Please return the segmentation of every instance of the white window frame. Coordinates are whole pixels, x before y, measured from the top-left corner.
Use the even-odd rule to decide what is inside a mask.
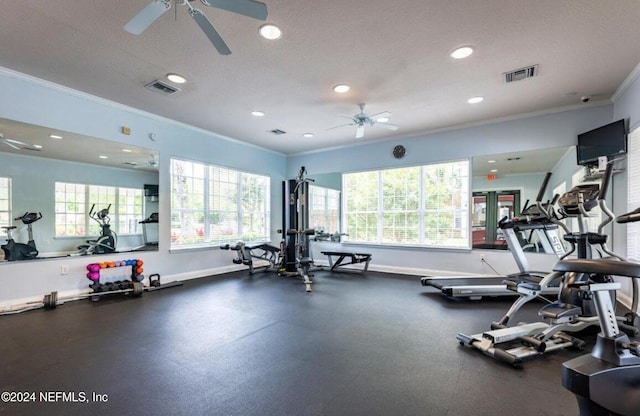
[[[271,221],[270,204],[270,178],[265,175],[256,174],[185,159],[171,158],[171,249],[182,249],[203,247],[235,242],[242,240],[247,243],[269,241]],[[253,230],[248,223],[258,223]],[[233,197],[227,200],[223,199],[229,195]],[[255,184],[253,188],[246,187]]]
[[[0,177],[0,226],[2,227],[13,226],[11,196],[11,178],[7,177]]]
[[[55,185],[55,238],[73,237],[73,238],[94,236],[100,234],[101,230],[99,224],[89,216],[91,209],[98,211],[110,205],[109,214],[111,229],[117,234],[122,236],[129,235],[142,235],[142,230],[140,222],[144,219],[144,190],[140,189],[57,181]],[[67,187],[75,188],[78,201],[67,201]],[[121,198],[138,199],[140,204],[130,203],[124,205],[125,211],[120,203]],[[74,233],[68,233],[74,224],[79,229]],[[63,218],[74,217],[71,222],[59,221]],[[79,206],[75,210],[68,207],[75,204]],[[60,190],[63,185],[66,191]],[[59,199],[62,193],[64,200]],[[61,227],[64,231],[60,232]]]
[[[335,189],[314,185],[309,185],[309,226],[315,230],[332,234],[341,232],[340,217],[340,200],[341,192]]]
[[[379,170],[348,173],[343,174],[343,183],[342,222],[344,231],[347,235],[345,240],[351,243],[402,246],[412,246],[469,249],[471,244],[470,231],[470,163],[468,159],[426,165]],[[416,179],[419,183],[418,202],[417,207],[413,206],[408,209],[395,209],[393,213],[410,215],[417,214],[417,219],[413,229],[418,236],[417,241],[413,241],[409,238],[405,241],[396,241],[383,238],[384,220],[385,210],[383,204],[384,192],[383,173],[390,173],[394,170],[408,170],[415,169],[419,171]],[[351,199],[357,197],[349,194],[352,190],[363,186],[353,187],[349,182],[356,179],[359,174],[370,175],[377,175],[377,207],[373,212],[368,205],[372,205],[370,200],[365,206],[369,209],[361,210],[349,210],[349,205],[353,203]],[[441,169],[457,169],[457,174],[450,173],[443,176],[443,180],[461,180],[455,185],[438,182],[438,177],[431,181],[437,189],[458,190],[448,194],[441,192],[441,196],[458,203],[448,205],[439,203],[434,206],[425,206],[427,196],[435,190],[426,182],[427,172]],[[360,215],[376,216],[376,239],[359,238],[359,233],[349,229],[349,216]],[[434,217],[438,228],[441,232],[436,233],[436,238],[428,241],[427,231],[428,223],[434,222]],[[442,220],[437,218],[442,215],[451,217],[450,226],[442,227]]]

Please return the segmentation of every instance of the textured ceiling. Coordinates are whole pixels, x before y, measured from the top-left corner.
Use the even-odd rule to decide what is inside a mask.
[[[282,27],[283,38],[270,42],[257,36],[261,21],[191,2],[206,14],[233,52],[229,56],[219,55],[188,14],[186,5],[176,5],[138,37],[125,32],[122,27],[150,0],[100,0],[16,1],[0,0],[0,66],[240,140],[287,154],[291,154],[394,137],[407,137],[430,131],[580,105],[580,96],[592,95],[592,102],[607,101],[640,61],[640,3],[636,0],[439,0],[354,0],[343,2],[308,0],[265,0],[269,14],[266,21]],[[396,132],[375,127],[367,128],[364,138],[355,140],[355,126],[326,130],[346,122],[339,114],[355,115],[359,102],[366,102],[368,113],[392,112],[391,122],[400,126]],[[181,73],[189,79],[180,93],[167,97],[142,88],[147,83],[171,72]],[[540,76],[506,85],[501,73],[538,63]],[[452,50],[461,45],[473,45],[477,51],[470,58],[457,61],[448,56]],[[344,95],[335,94],[330,88],[341,81],[353,87]],[[470,105],[465,100],[478,95],[486,97],[482,104]],[[267,115],[259,119],[250,115],[251,110],[263,110]],[[273,136],[271,129],[285,130],[285,135]],[[301,137],[306,131],[316,134],[313,138]]]

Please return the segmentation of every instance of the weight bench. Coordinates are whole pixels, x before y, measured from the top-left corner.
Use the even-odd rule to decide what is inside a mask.
[[[236,251],[237,255],[233,260],[233,263],[249,266],[250,275],[261,269],[264,271],[270,271],[274,270],[278,267],[280,251],[279,248],[266,243],[261,243],[253,245],[247,245],[242,242],[238,242],[235,246],[231,246],[228,244],[220,246],[220,249]],[[268,264],[263,266],[254,266],[253,259],[264,260],[268,262]]]
[[[331,272],[346,272],[363,274],[367,272],[370,260],[372,255],[365,253],[339,252],[327,251],[323,251],[322,254],[327,256],[329,263]],[[343,267],[345,266],[360,263],[364,263],[364,267],[362,270]],[[337,261],[333,261],[334,256],[338,257]],[[351,262],[344,262],[349,258]]]

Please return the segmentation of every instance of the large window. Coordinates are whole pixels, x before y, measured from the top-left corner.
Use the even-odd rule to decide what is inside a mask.
[[[243,241],[268,241],[270,234],[270,181],[268,177],[195,162],[172,159],[171,168],[172,191],[171,196],[171,235],[172,247],[185,247]]]
[[[4,177],[0,177],[0,227],[12,226],[11,209],[11,179]]]
[[[143,206],[144,194],[142,189],[123,188],[71,183],[55,182],[55,219],[56,237],[64,237],[69,236],[78,237],[99,235],[101,231],[100,224],[89,216],[92,209],[94,213],[108,207],[111,227],[113,231],[120,235],[133,234],[141,234],[140,222],[143,218]]]
[[[347,241],[379,244],[469,247],[469,211],[468,207],[469,191],[469,161],[464,161],[422,166],[344,174],[343,179],[345,232],[348,234]]]

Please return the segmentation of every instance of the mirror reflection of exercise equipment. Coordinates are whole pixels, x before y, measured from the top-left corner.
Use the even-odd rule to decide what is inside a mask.
[[[10,261],[35,259],[39,254],[33,237],[32,224],[42,218],[42,213],[28,212],[21,216],[14,218],[14,221],[22,221],[23,224],[27,225],[28,233],[28,243],[16,243],[12,235],[12,231],[18,227],[14,226],[7,226],[1,228],[6,231],[7,237],[7,243],[1,246],[4,253],[5,260]]]
[[[99,254],[112,253],[116,251],[117,240],[117,236],[115,232],[111,230],[109,212],[111,204],[100,210],[95,210],[95,204],[93,204],[89,213],[89,217],[98,223],[101,229],[100,235],[94,240],[87,240],[85,244],[78,247],[80,255]]]
[[[504,217],[512,218],[516,213],[520,211],[520,191],[516,190],[507,190],[503,191],[495,191],[473,192],[472,215],[472,243],[474,249],[494,248],[503,249],[507,249],[506,239],[499,233],[498,224],[499,220]]]
[[[159,231],[158,227],[159,221],[158,213],[155,212],[149,215],[149,217],[139,222],[142,225],[143,239],[143,245],[134,250],[137,251],[157,250],[159,241]]]

